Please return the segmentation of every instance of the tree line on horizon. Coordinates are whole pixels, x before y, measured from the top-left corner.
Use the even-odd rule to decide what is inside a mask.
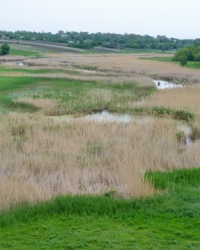
[[[86,49],[91,49],[99,46],[107,48],[116,49],[143,49],[168,50],[176,50],[187,46],[194,45],[200,43],[200,38],[196,39],[187,39],[167,38],[165,35],[161,36],[153,37],[148,35],[124,34],[106,33],[102,33],[74,32],[76,31],[69,32],[60,30],[55,35],[50,32],[41,32],[17,31],[13,32],[9,31],[0,31],[0,39],[3,40],[32,41],[55,42],[60,43],[64,43],[71,47]]]

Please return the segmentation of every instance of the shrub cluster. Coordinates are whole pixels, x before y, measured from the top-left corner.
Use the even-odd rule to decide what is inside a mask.
[[[9,54],[10,47],[9,46],[7,43],[5,43],[1,45],[0,50],[0,55],[4,55]]]
[[[174,61],[180,61],[180,64],[183,66],[187,64],[187,61],[200,61],[200,44],[193,46],[189,46],[179,49],[175,54],[173,58]]]

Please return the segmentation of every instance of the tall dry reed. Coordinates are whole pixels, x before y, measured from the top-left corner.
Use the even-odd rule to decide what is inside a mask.
[[[167,89],[155,92],[147,99],[142,102],[140,106],[149,106],[147,107],[161,106],[163,107],[177,109],[195,113],[195,114],[200,115],[200,85],[196,84],[198,85],[193,85],[181,88]]]
[[[108,191],[115,190],[118,196],[123,197],[139,196],[154,193],[153,187],[143,181],[143,175],[148,170],[164,170],[173,168],[192,167],[198,166],[200,159],[199,151],[200,147],[200,143],[197,141],[189,148],[178,142],[176,138],[177,128],[176,124],[173,120],[160,119],[156,119],[134,121],[128,124],[110,123],[100,124],[93,122],[87,122],[82,119],[56,121],[50,118],[37,115],[10,114],[10,115],[0,115],[0,176],[1,180],[0,185],[0,209],[7,208],[17,203],[30,202],[35,202],[39,200],[46,200],[56,195],[63,194],[86,194],[103,193]]]
[[[120,71],[121,74],[131,73],[133,75],[141,75],[162,77],[174,79],[178,79],[182,80],[187,79],[188,82],[199,82],[200,76],[200,71],[183,67],[177,64],[170,62],[163,62],[152,60],[141,60],[140,57],[146,57],[146,58],[155,56],[158,57],[159,55],[148,54],[144,55],[124,54],[117,54],[85,55],[63,54],[58,56],[57,54],[51,54],[48,58],[44,58],[35,60],[33,59],[28,59],[26,62],[33,66],[58,67],[63,67],[63,62],[67,61],[66,67],[75,65],[82,66],[86,66],[97,67],[98,70],[115,71]],[[164,54],[160,56],[165,56]]]

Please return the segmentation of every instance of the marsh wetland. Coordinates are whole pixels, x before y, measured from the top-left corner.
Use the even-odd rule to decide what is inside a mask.
[[[34,52],[24,45],[29,54],[19,50],[17,54],[3,57],[0,66],[0,148],[1,154],[0,179],[0,229],[2,238],[0,242],[3,249],[26,249],[28,244],[32,250],[38,248],[49,249],[61,248],[65,245],[69,249],[200,249],[200,242],[198,238],[200,221],[199,205],[200,163],[200,71],[182,67],[169,61],[149,60],[142,60],[139,54],[111,54],[51,53],[40,50]],[[26,239],[16,242],[24,233],[28,233],[31,243]],[[144,53],[142,57],[151,58],[152,54]],[[9,229],[14,237],[9,242]],[[37,243],[33,238],[38,235]]]

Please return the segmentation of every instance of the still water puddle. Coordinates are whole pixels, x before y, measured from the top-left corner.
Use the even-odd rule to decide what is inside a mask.
[[[117,123],[125,123],[135,122],[149,125],[155,118],[150,116],[135,116],[127,114],[114,114],[105,110],[103,111],[98,113],[92,114],[87,115],[83,117],[74,117],[71,115],[67,115],[50,117],[57,121],[70,122],[76,120],[92,122],[104,123],[108,123],[112,122]],[[192,141],[190,137],[192,131],[190,126],[189,125],[184,123],[179,122],[178,121],[177,126],[178,131],[182,131],[184,133],[186,146],[190,146],[192,143]]]
[[[162,89],[166,89],[177,88],[184,87],[180,84],[174,84],[176,83],[160,80],[153,80],[153,82],[156,86],[156,88],[161,90]]]
[[[153,117],[147,116],[135,116],[127,114],[114,114],[105,110],[99,113],[89,114],[83,117],[75,117],[72,115],[53,116],[49,117],[57,121],[63,121],[68,122],[76,120],[92,122],[91,121],[102,123],[108,123],[112,122],[117,123],[129,123],[133,121],[144,123],[149,123],[152,119],[153,121]]]
[[[114,114],[110,113],[107,111],[102,111],[102,112],[94,114],[88,115],[85,116],[85,120],[89,121],[106,122],[114,122],[123,123],[127,123],[131,122],[133,117],[131,115],[125,114]]]
[[[19,66],[24,66],[26,65],[22,62],[16,62],[16,65]]]
[[[192,131],[191,127],[187,124],[179,124],[178,127],[178,129],[184,133],[185,137],[185,144],[188,146],[192,145],[193,142],[192,141],[191,136],[190,138]]]

